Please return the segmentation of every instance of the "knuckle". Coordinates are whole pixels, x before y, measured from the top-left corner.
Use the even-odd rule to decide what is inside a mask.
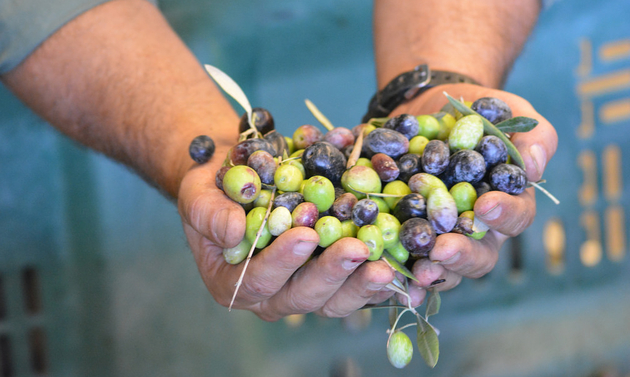
[[[315,302],[301,295],[290,294],[287,299],[288,301],[288,307],[292,314],[307,313],[315,311],[318,307]]]
[[[243,291],[243,295],[249,298],[254,301],[259,302],[265,299],[274,295],[277,291],[270,284],[266,283],[260,279],[256,279],[248,282],[243,282],[239,290]]]

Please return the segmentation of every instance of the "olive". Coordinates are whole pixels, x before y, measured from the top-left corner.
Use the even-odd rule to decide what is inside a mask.
[[[274,120],[269,111],[263,108],[257,107],[252,109],[252,117],[254,125],[259,133],[263,134],[263,135],[273,130],[274,130]],[[247,113],[245,113],[240,117],[239,128],[239,133],[242,133],[250,129],[251,129],[247,117]]]
[[[327,142],[316,142],[305,149],[302,155],[302,163],[306,172],[306,178],[316,175],[324,176],[329,179],[335,186],[339,185],[340,179],[346,168],[346,159],[342,152],[336,148],[331,144]]]

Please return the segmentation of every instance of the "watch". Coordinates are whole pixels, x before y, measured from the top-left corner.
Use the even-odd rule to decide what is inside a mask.
[[[425,91],[431,88],[442,84],[457,83],[469,83],[479,85],[476,81],[464,75],[455,72],[436,70],[431,70],[427,64],[420,64],[410,71],[400,74],[386,85],[382,90],[377,92],[371,99],[369,104],[367,113],[362,117],[362,123],[366,123],[373,118],[386,117],[398,106],[404,102],[413,99]]]

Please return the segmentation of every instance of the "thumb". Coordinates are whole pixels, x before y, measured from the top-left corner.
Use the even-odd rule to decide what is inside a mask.
[[[535,182],[542,178],[545,168],[548,162],[556,152],[558,141],[558,136],[553,126],[539,114],[532,110],[522,115],[531,117],[538,120],[539,124],[532,130],[528,132],[514,134],[512,141],[515,146],[520,152],[525,163],[527,176],[528,180]]]
[[[184,178],[181,184],[178,199],[178,209],[183,222],[189,226],[216,245],[223,248],[234,247],[242,240],[245,232],[245,213],[242,207],[227,197],[215,184],[215,172],[199,167],[190,171]]]

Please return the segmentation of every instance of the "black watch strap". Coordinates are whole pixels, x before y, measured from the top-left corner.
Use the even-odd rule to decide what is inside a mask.
[[[417,66],[411,71],[406,72],[399,75],[390,82],[380,91],[375,94],[371,99],[369,104],[367,113],[362,117],[362,122],[365,123],[374,118],[386,117],[398,106],[404,102],[416,97],[423,92],[438,85],[452,83],[468,83],[480,85],[476,81],[464,75],[448,71],[430,70],[427,64],[422,64]]]

